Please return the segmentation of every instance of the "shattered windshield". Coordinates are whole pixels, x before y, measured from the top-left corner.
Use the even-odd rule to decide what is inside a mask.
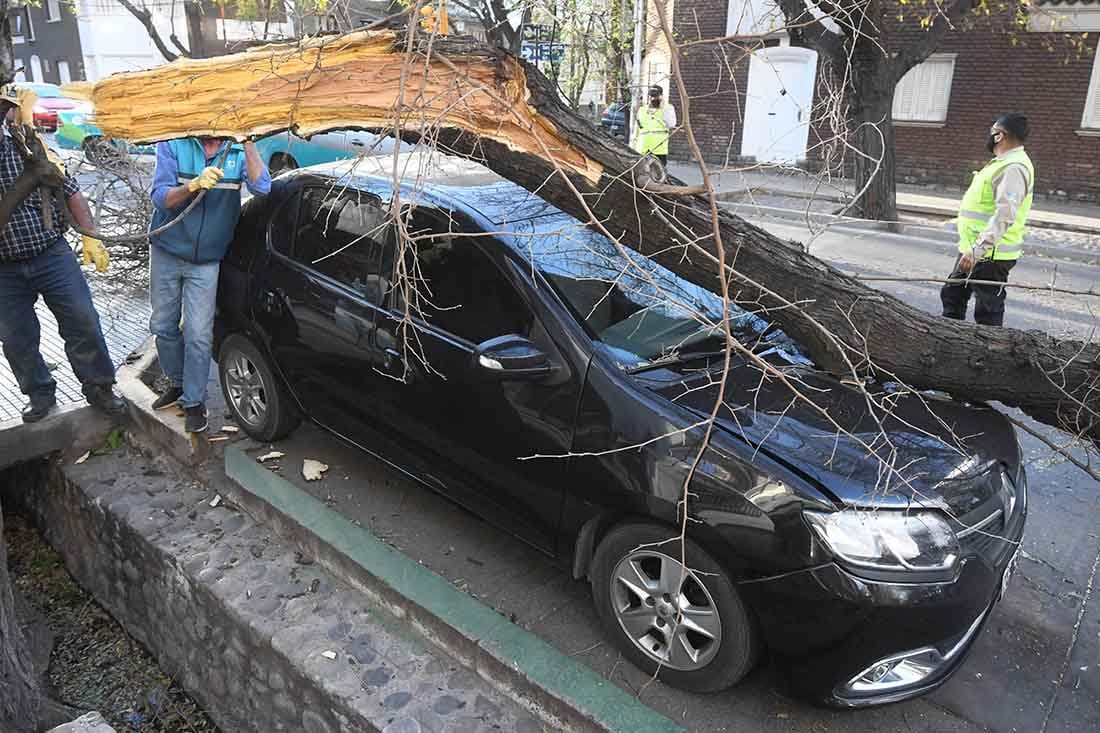
[[[718,295],[677,275],[657,263],[633,251],[619,247],[599,233],[588,228],[571,216],[561,212],[512,224],[517,246],[552,284],[579,320],[583,321],[603,349],[621,368],[631,371],[700,354],[722,352],[726,343],[721,329],[722,301]],[[740,342],[775,349],[789,361],[809,362],[799,347],[769,321],[733,303],[730,308],[731,329]]]

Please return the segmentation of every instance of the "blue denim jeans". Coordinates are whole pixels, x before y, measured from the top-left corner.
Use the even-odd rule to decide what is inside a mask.
[[[195,264],[176,257],[153,245],[150,249],[150,290],[152,310],[150,329],[155,338],[161,368],[171,384],[184,390],[179,404],[186,407],[204,404],[210,368],[217,286],[220,266],[219,262]]]
[[[35,303],[41,295],[55,317],[73,371],[88,393],[89,386],[111,386],[115,381],[115,370],[104,339],[88,285],[72,250],[62,238],[43,253],[28,260],[16,262],[0,262],[0,338],[5,356],[23,393],[38,404],[54,399],[56,384],[40,353],[40,324],[35,311]]]

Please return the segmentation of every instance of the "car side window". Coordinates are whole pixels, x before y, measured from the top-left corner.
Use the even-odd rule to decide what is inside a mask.
[[[272,214],[269,226],[269,235],[272,248],[277,252],[288,257],[292,256],[293,235],[295,220],[299,204],[300,194],[295,194],[286,197]],[[278,195],[277,188],[285,184],[281,180],[273,184],[271,197]]]
[[[308,267],[349,287],[373,304],[383,305],[392,289],[392,279],[394,244],[391,220],[377,196],[350,188],[309,187],[302,192],[294,237],[293,259]]]
[[[413,286],[410,298],[411,311],[427,322],[466,341],[477,344],[499,336],[514,334],[529,336],[534,322],[534,315],[514,287],[504,276],[473,238],[455,231],[455,223],[444,212],[419,210],[409,220],[410,241],[406,243],[405,259]]]

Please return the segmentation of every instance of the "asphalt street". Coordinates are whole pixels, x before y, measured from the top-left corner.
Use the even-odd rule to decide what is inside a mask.
[[[282,474],[431,569],[623,687],[691,731],[1011,731],[1032,732],[1100,730],[1100,612],[1093,592],[1100,555],[1100,488],[1076,468],[1055,459],[1038,440],[1022,435],[1029,470],[1031,507],[1021,562],[1007,593],[959,673],[941,689],[916,701],[856,712],[825,711],[786,697],[776,686],[775,671],[765,662],[737,688],[715,695],[689,694],[652,681],[623,659],[605,639],[592,608],[589,588],[519,541],[407,479],[403,474],[308,425],[277,446],[286,453]],[[826,231],[810,241],[811,252],[846,271],[867,276],[941,277],[952,267],[951,253],[941,244],[875,232]],[[1095,325],[1095,298],[1013,290],[1009,295],[1008,326],[1085,337]],[[1086,289],[1096,284],[1097,270],[1086,265],[1029,256],[1012,273],[1013,282]],[[877,285],[916,306],[938,312],[938,285],[906,282]],[[296,469],[307,456],[332,466],[323,481],[304,483]],[[811,234],[798,224],[761,222],[777,235],[806,242]],[[243,441],[241,447],[257,451],[268,448]]]

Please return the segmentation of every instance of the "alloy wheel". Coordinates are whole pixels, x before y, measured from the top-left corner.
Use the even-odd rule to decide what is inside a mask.
[[[610,597],[614,612],[622,629],[638,649],[661,664],[676,670],[691,671],[703,668],[713,659],[721,644],[721,623],[718,609],[709,591],[694,573],[670,556],[652,550],[636,550],[625,557],[617,564],[611,577]]]
[[[261,426],[266,419],[268,410],[266,390],[261,373],[253,362],[245,355],[237,351],[231,355],[228,367],[225,372],[228,397],[237,416],[251,426]]]

